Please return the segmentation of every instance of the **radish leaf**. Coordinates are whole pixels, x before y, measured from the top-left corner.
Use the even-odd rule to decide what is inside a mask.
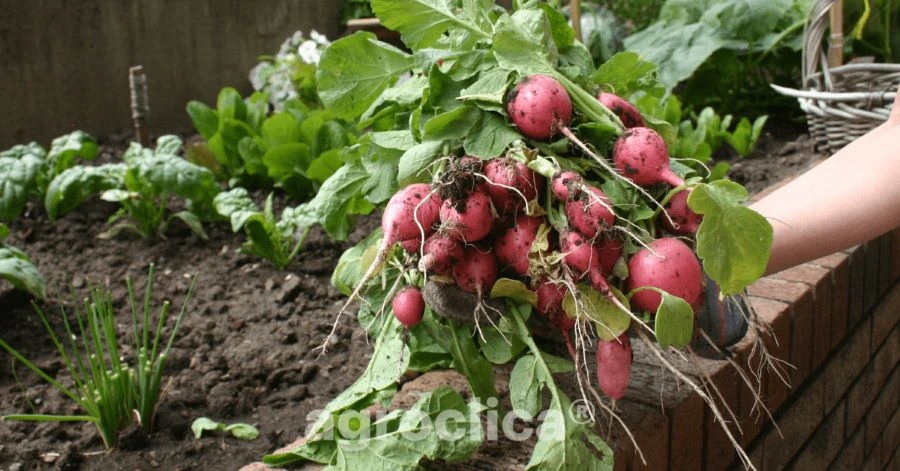
[[[726,295],[739,293],[750,284],[762,276],[767,265],[772,241],[772,227],[764,217],[743,205],[748,197],[747,191],[740,185],[729,180],[718,180],[711,183],[696,186],[688,199],[688,206],[697,213],[703,215],[703,220],[697,232],[697,254],[701,258],[705,272],[720,286],[722,293]]]
[[[670,346],[681,348],[689,344],[693,334],[693,327],[694,313],[692,307],[683,299],[665,292],[661,292],[661,302],[657,310],[655,320],[655,335],[660,346],[664,348]]]

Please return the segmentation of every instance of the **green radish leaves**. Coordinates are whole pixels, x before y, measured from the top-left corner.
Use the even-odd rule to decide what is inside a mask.
[[[692,339],[693,331],[694,312],[691,306],[681,298],[661,291],[661,303],[656,312],[654,328],[657,341],[662,348],[670,346],[677,348],[682,348],[688,345]]]
[[[478,8],[472,8],[473,18],[466,18],[451,11],[447,0],[372,0],[372,9],[385,26],[400,33],[405,44],[415,51],[431,46],[438,42],[445,33],[469,33],[480,39],[488,39],[490,34],[482,29],[479,15],[482,11]]]
[[[383,91],[395,83],[399,75],[412,69],[415,63],[413,57],[394,47],[377,41],[372,33],[358,32],[334,42],[322,55],[317,74],[319,85],[319,95],[326,107],[342,117],[350,119],[357,117],[367,110]]]
[[[727,295],[740,293],[743,289],[763,275],[767,266],[772,240],[772,227],[764,217],[743,205],[748,197],[746,189],[736,183],[726,180],[719,180],[708,184],[700,184],[694,188],[688,200],[689,207],[698,214],[703,215],[703,220],[697,233],[697,253],[703,263],[704,270],[720,287],[723,294]]]
[[[567,292],[563,302],[563,309],[570,318],[577,319],[588,319],[595,323],[598,337],[606,341],[611,341],[626,331],[631,321],[631,315],[624,310],[629,308],[627,298],[611,286],[611,291],[621,305],[618,305],[608,298],[602,295],[589,285],[579,284],[577,287],[578,293],[577,297]]]

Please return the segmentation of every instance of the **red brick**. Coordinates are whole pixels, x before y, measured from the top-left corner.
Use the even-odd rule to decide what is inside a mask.
[[[816,260],[811,263],[824,268],[831,270],[831,296],[832,300],[830,337],[831,349],[836,348],[844,338],[847,333],[850,281],[849,276],[849,255],[840,252]]]
[[[812,293],[813,311],[811,324],[813,338],[810,371],[815,370],[825,359],[831,349],[831,336],[832,286],[831,272],[827,269],[810,264],[804,264],[783,271],[773,276],[782,280],[801,283],[809,287]]]
[[[883,458],[890,458],[890,455],[895,455],[900,445],[900,409],[896,409],[883,434],[883,452],[887,455]]]
[[[743,381],[739,389],[739,403],[738,416],[743,432],[739,440],[740,444],[745,447],[758,436],[764,427],[770,420],[768,414],[762,409],[766,407],[767,375],[758,375],[757,372],[765,365],[760,365],[761,358],[757,350],[752,357],[748,357],[752,349],[762,341],[758,336],[758,331],[753,328],[747,335],[736,347],[737,353],[734,360],[744,372],[745,381],[750,381],[750,385]]]
[[[864,297],[863,291],[865,274],[865,250],[864,246],[858,246],[848,250],[849,257],[848,266],[848,276],[850,281],[849,288],[848,313],[848,324],[847,331],[852,331],[864,313],[863,303]]]
[[[836,471],[855,470],[860,469],[864,461],[864,446],[865,434],[863,429],[851,434],[849,438],[839,452],[835,460],[828,469]]]
[[[748,454],[752,465],[758,470],[762,470],[764,462],[764,448],[761,444],[755,447],[750,450]]]
[[[762,321],[768,322],[771,333],[763,332],[764,343],[769,354],[775,358],[784,361],[789,361],[791,330],[789,305],[782,302],[751,296],[750,301]],[[790,386],[786,384],[771,371],[764,371],[763,376],[766,389],[764,399],[767,407],[774,414],[790,394]],[[790,367],[781,365],[782,373],[790,384]]]
[[[851,387],[854,381],[866,367],[869,359],[869,347],[871,335],[870,329],[861,328],[851,333],[849,337],[831,357],[828,363],[823,370],[822,374],[828,387],[825,402],[826,410],[830,410]]]
[[[872,446],[869,453],[864,452],[866,457],[862,470],[865,471],[879,471],[883,470],[881,438],[879,436],[877,440]],[[867,447],[870,444],[866,443]]]
[[[638,425],[635,437],[646,461],[646,467],[638,457],[633,460],[630,469],[635,470],[652,470],[665,469],[669,461],[669,422],[667,417],[658,411],[654,411],[657,413],[650,413],[645,416],[644,420]]]
[[[888,348],[882,348],[872,361],[868,361],[866,366],[847,394],[848,405],[847,412],[847,423],[849,429],[854,429],[864,416],[883,388],[893,370],[893,366],[890,362],[890,357],[896,355]]]
[[[806,446],[800,453],[791,468],[799,470],[823,470],[834,459],[844,442],[845,411],[843,401],[839,406],[832,412],[818,428],[812,436]]]
[[[811,370],[813,334],[813,307],[811,290],[805,284],[768,278],[763,278],[754,283],[748,290],[751,295],[782,301],[791,305],[791,322],[790,363],[795,367],[791,371],[791,383],[794,387],[798,387],[805,381]]]
[[[900,228],[895,228],[892,232],[891,254],[892,276],[892,282],[896,282],[900,277]]]
[[[884,295],[890,289],[893,284],[891,256],[892,252],[892,244],[893,238],[892,234],[888,233],[879,238],[880,251],[879,260],[878,289],[879,297]]]
[[[614,469],[618,471],[629,470],[633,462],[641,462],[633,443],[623,430],[619,422],[605,417],[598,418],[597,432],[604,438],[608,436],[614,451]],[[616,413],[629,428],[637,440],[641,443],[641,435],[647,435],[651,438],[655,436],[656,431],[641,427],[645,422],[646,416],[652,413],[660,414],[659,409],[655,410],[633,401],[627,396],[616,403]],[[607,430],[607,424],[612,424],[611,428]],[[642,446],[642,453],[647,453]]]
[[[877,238],[870,241],[865,244],[865,264],[864,285],[863,289],[864,301],[863,307],[864,313],[868,313],[877,303],[879,299],[878,275],[880,271],[881,254],[880,249],[880,242]]]
[[[877,350],[888,336],[892,334],[894,328],[900,320],[900,285],[897,285],[887,294],[879,304],[872,316],[872,351]]]
[[[873,451],[882,441],[884,431],[893,414],[896,412],[900,395],[900,369],[895,369],[894,373],[881,389],[879,387],[879,393],[867,415],[865,431],[866,433],[865,450],[867,455],[878,451]]]
[[[783,438],[776,433],[769,433],[765,438],[764,470],[782,469],[788,464],[811,434],[817,429],[823,418],[823,406],[825,391],[825,381],[814,381],[806,388],[795,396],[795,400],[776,418],[783,435]]]
[[[737,372],[729,365],[710,378],[718,391],[710,391],[709,393],[714,399],[721,416],[726,421],[726,425],[734,438],[740,441],[740,434],[732,416],[727,409],[731,410],[736,416],[739,412],[739,395],[740,389],[743,385]],[[706,431],[704,443],[705,456],[704,461],[706,470],[716,470],[725,469],[732,463],[736,456],[733,445],[724,429],[723,424],[716,420],[715,415],[708,406],[705,412],[705,426]]]
[[[691,393],[671,411],[670,418],[669,469],[696,469],[703,460],[703,442],[702,438],[704,423],[704,412],[706,405],[699,395]],[[697,439],[698,435],[702,439]]]
[[[900,452],[895,449],[888,463],[885,467],[886,470],[895,470],[900,469]]]

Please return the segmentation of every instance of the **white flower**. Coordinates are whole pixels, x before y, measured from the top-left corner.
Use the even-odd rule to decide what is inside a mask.
[[[330,42],[325,35],[319,33],[315,30],[310,31],[310,38],[317,43],[322,46],[329,46]]]
[[[297,52],[303,62],[310,64],[318,64],[320,56],[320,53],[318,49],[318,45],[313,40],[307,40],[302,43],[298,48]]]

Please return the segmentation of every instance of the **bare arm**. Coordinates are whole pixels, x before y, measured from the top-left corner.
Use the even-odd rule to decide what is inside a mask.
[[[900,225],[900,89],[889,120],[851,143],[817,166],[750,206],[769,219],[774,229],[773,247],[766,273],[773,273],[835,252],[872,239]]]

